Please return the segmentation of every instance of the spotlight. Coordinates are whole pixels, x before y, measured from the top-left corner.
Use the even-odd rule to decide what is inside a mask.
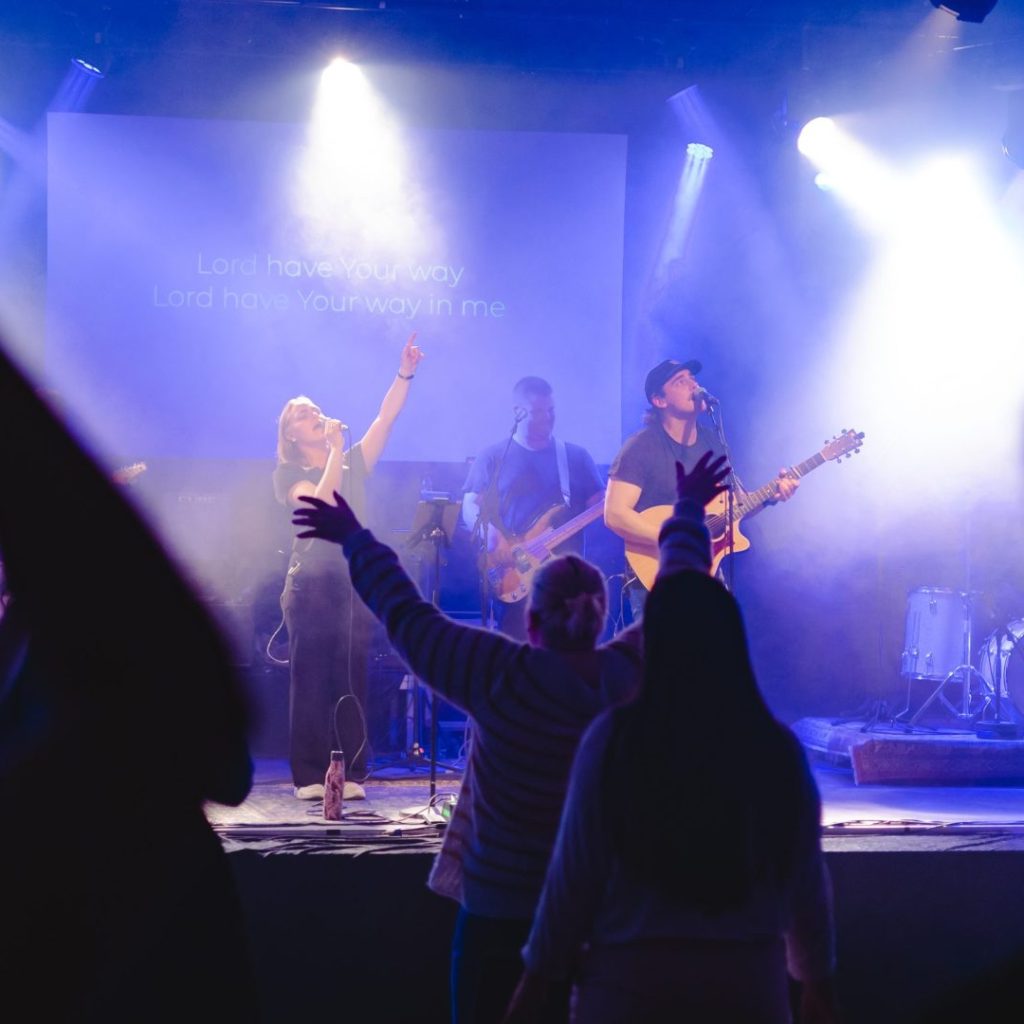
[[[997,0],[947,0],[931,0],[932,5],[936,8],[955,16],[958,21],[981,23],[996,5]]]
[[[706,161],[711,159],[714,154],[712,147],[701,143],[692,142],[687,145],[686,151],[687,155],[695,161]]]
[[[98,67],[81,58],[74,58],[71,62],[72,66],[77,69],[92,77],[102,79],[105,75]]]
[[[70,59],[65,75],[48,107],[50,112],[75,112],[85,108],[92,92],[100,80],[105,79],[105,73],[96,63],[81,57]]]
[[[834,149],[839,138],[839,133],[835,123],[830,117],[816,117],[806,123],[799,133],[797,140],[797,146],[800,152],[812,159],[819,158],[822,154]]]
[[[362,83],[364,80],[362,71],[355,63],[342,56],[336,56],[323,71],[321,77],[321,83],[324,88],[331,89],[341,89]]]

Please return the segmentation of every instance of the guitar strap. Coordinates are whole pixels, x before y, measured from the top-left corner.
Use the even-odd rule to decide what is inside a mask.
[[[554,440],[560,487],[564,503],[568,508],[570,505],[570,495],[568,463],[566,446],[563,441],[556,439]]]

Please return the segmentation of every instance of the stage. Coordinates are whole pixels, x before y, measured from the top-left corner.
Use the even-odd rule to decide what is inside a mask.
[[[440,1022],[447,1020],[448,947],[455,907],[426,889],[427,872],[444,835],[441,813],[427,811],[430,798],[427,774],[392,768],[366,783],[367,800],[347,803],[343,822],[323,822],[319,803],[295,800],[284,761],[260,760],[252,794],[240,808],[209,808],[208,815],[230,856],[245,904],[263,1004],[269,1021],[354,1020]],[[851,770],[817,763],[814,768],[823,799],[824,845],[835,889],[840,985],[849,1024],[915,1021],[930,1005],[951,1005],[952,995],[985,971],[1002,967],[1024,951],[1024,786],[938,786],[856,785]],[[437,780],[437,795],[458,794],[458,776],[443,773]],[[982,1008],[989,986],[971,1004]],[[988,1011],[972,1019],[999,1020]],[[665,815],[684,813],[684,809],[668,806]]]
[[[449,772],[438,773],[435,806],[431,807],[427,769],[408,770],[390,768],[366,782],[367,800],[346,802],[343,822],[324,822],[321,802],[294,799],[286,761],[262,760],[257,762],[256,782],[249,798],[238,808],[211,806],[206,811],[228,852],[247,851],[268,855],[283,853],[362,854],[400,851],[435,852],[440,847],[445,821],[441,809],[447,796],[458,796],[459,776]],[[1024,786],[968,785],[858,785],[848,768],[813,765],[823,801],[824,846],[828,853],[883,849],[890,852],[961,849],[966,835],[972,836],[971,848],[1024,850]],[[668,807],[665,814],[677,813],[678,809]]]

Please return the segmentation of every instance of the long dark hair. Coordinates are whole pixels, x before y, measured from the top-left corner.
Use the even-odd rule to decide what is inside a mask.
[[[773,717],[759,690],[751,665],[741,615],[735,600],[716,579],[687,570],[656,580],[644,611],[645,673],[643,691],[633,703],[615,712],[603,782],[605,813],[612,843],[626,871],[655,885],[668,898],[713,914],[743,905],[758,883],[785,885],[792,877],[797,850],[818,831],[818,795],[795,736]]]

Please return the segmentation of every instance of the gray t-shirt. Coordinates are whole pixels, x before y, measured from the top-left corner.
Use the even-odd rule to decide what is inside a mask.
[[[675,461],[680,462],[688,473],[709,449],[716,456],[723,454],[719,440],[710,432],[698,427],[696,443],[687,447],[673,440],[659,424],[653,424],[629,437],[616,457],[609,471],[610,478],[632,484],[641,488],[641,493],[635,508],[638,513],[654,506],[675,504],[676,498]]]

